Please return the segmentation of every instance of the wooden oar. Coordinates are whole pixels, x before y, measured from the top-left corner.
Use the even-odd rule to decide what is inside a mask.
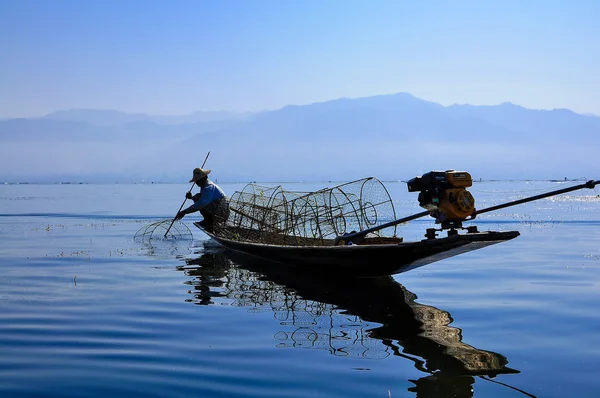
[[[166,238],[168,233],[173,225],[177,218],[177,214],[181,211],[184,205],[187,200],[187,196],[183,202],[175,216],[171,222],[171,223],[164,235],[164,238]],[[201,167],[199,168],[204,168],[204,166],[210,154],[210,150],[206,156],[204,161]],[[190,194],[195,184],[195,182],[193,182],[189,190]]]
[[[536,200],[573,191],[585,188],[593,189],[596,185],[600,184],[600,180],[589,180],[586,183],[534,196],[483,209],[475,211],[467,221],[473,220],[477,215],[496,210]],[[413,215],[364,230],[343,235],[335,238],[334,245],[338,245],[341,240],[350,241],[353,239],[363,237],[369,233],[373,232],[399,224],[413,220],[430,214],[429,211],[425,211]]]

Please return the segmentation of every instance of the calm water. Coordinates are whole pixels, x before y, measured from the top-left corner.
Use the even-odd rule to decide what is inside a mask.
[[[189,185],[0,185],[0,397],[383,397],[595,397],[600,390],[600,189],[585,190],[484,215],[476,221],[481,230],[519,230],[520,238],[387,278],[324,280],[315,275],[291,275],[244,258],[232,258],[206,242],[206,235],[196,229],[193,240],[145,245],[132,241],[136,231],[147,223],[174,215]],[[482,182],[471,188],[480,208],[571,185],[551,182]],[[385,183],[395,201],[398,217],[420,212],[415,195],[407,192],[404,183]],[[405,240],[419,239],[432,222],[422,219],[398,229]],[[286,184],[286,188],[306,191],[332,184]],[[221,184],[229,195],[244,185]],[[198,218],[186,217],[188,224]]]

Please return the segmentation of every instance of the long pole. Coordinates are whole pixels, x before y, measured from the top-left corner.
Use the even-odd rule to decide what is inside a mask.
[[[175,216],[171,222],[171,223],[164,235],[164,238],[166,238],[169,231],[177,218],[177,214],[181,211],[184,205],[187,200],[187,197],[186,197],[183,202]],[[210,154],[210,151],[209,151],[206,156],[204,161],[201,167],[199,168],[204,168],[205,165],[208,158]],[[195,184],[195,182],[193,182],[189,190],[190,194]]]
[[[342,240],[352,240],[353,238],[365,236],[366,234],[406,222],[422,217],[429,215],[431,213],[428,211],[423,211],[423,212],[415,214],[396,220],[360,231],[351,233],[336,237],[334,241],[334,245],[336,245]]]
[[[600,184],[600,180],[589,180],[586,183],[534,196],[479,210],[476,210],[472,216],[465,221],[473,220],[477,215],[496,210],[536,200],[573,191],[585,188],[593,189],[596,185]],[[339,236],[334,241],[334,245],[336,245],[342,240],[351,240],[355,238],[364,236],[369,233],[373,232],[422,217],[430,214],[429,210],[419,213],[380,225],[364,230]]]
[[[476,210],[469,220],[474,219],[477,215],[492,211],[498,210],[504,208],[540,199],[573,191],[585,188],[593,189],[597,184],[600,184],[600,180],[590,180],[586,182],[586,183],[542,194],[514,201],[499,205],[493,206],[480,210]]]

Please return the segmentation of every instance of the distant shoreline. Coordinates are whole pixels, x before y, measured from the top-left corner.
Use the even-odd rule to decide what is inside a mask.
[[[161,181],[157,182],[135,181],[122,181],[104,182],[98,181],[94,182],[86,181],[19,181],[15,182],[7,181],[0,181],[0,185],[174,185],[185,184],[185,182],[179,182]],[[473,183],[492,182],[551,182],[555,183],[576,182],[584,182],[589,179],[583,177],[571,179],[566,178],[560,179],[484,179],[474,180]],[[310,180],[268,181],[260,181],[218,181],[222,184],[244,184],[248,183],[271,184],[290,184],[313,183],[323,183],[327,184],[336,183],[344,183],[348,181],[326,180]],[[381,180],[385,184],[393,183],[407,183],[403,180]]]

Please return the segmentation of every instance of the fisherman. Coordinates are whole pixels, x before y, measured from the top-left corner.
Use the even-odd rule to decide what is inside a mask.
[[[197,224],[208,232],[214,232],[215,225],[223,225],[227,219],[229,214],[229,201],[221,188],[207,178],[211,171],[210,169],[195,168],[193,171],[193,178],[188,182],[193,182],[200,187],[201,191],[194,195],[189,190],[185,195],[187,199],[192,199],[195,203],[177,214],[176,219],[181,219],[187,214],[200,211],[204,219]]]

